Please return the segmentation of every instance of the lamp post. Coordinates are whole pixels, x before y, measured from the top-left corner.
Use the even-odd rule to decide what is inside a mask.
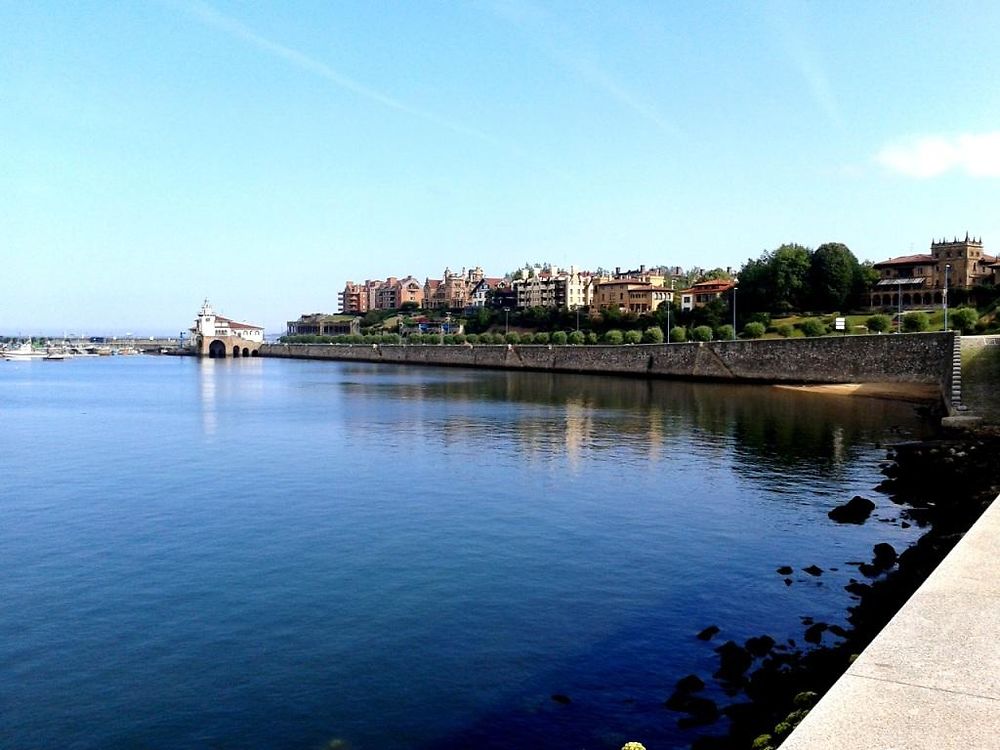
[[[948,290],[949,286],[951,265],[946,263],[945,270],[945,280],[942,298],[943,302],[944,320],[944,330],[948,331]]]
[[[897,280],[897,333],[901,333],[902,328],[902,294],[901,294],[903,279],[899,278]]]
[[[733,330],[733,335],[732,339],[735,341],[737,337],[736,328],[736,296],[737,288],[735,285],[732,290],[732,302],[733,324],[732,326]]]
[[[505,307],[504,313],[505,311],[505,335],[510,332],[509,331],[509,309]]]

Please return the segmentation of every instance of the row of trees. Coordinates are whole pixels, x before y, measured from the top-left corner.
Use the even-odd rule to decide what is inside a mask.
[[[748,312],[763,312],[784,313],[807,310],[842,311],[866,306],[868,292],[879,276],[870,263],[860,263],[848,247],[841,243],[825,243],[814,250],[798,244],[785,244],[774,250],[765,252],[757,259],[748,260],[739,273],[739,306]]]

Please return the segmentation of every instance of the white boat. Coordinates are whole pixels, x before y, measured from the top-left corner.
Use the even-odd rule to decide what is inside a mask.
[[[30,340],[26,340],[16,347],[4,350],[3,355],[4,359],[11,361],[27,361],[46,358],[47,352],[43,350],[37,350],[32,347]]]

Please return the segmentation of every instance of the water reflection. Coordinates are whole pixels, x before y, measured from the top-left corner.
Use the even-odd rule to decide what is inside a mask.
[[[220,401],[227,404],[235,397],[242,401],[248,397],[259,402],[264,390],[263,371],[264,363],[261,358],[243,358],[239,359],[202,357],[197,359],[199,391],[202,417],[202,428],[205,436],[213,436],[217,432],[220,413]]]
[[[410,405],[393,412],[393,430],[426,432],[429,421],[435,427],[429,432],[446,448],[490,440],[501,450],[506,447],[530,458],[565,453],[571,466],[577,469],[588,452],[628,449],[646,460],[658,461],[671,453],[697,452],[701,457],[721,459],[734,453],[737,468],[754,472],[756,466],[787,471],[807,465],[834,473],[852,458],[853,445],[878,441],[885,433],[916,434],[924,431],[913,405],[883,400],[783,390],[765,386],[716,384],[543,373],[446,371],[354,365],[342,368],[340,390],[354,403],[364,399]],[[370,413],[363,419],[348,424],[359,432],[370,430]]]

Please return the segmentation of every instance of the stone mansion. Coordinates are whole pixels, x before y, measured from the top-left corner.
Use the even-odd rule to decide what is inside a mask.
[[[992,285],[998,281],[999,258],[984,253],[982,241],[966,234],[964,239],[932,241],[930,254],[902,256],[875,263],[873,267],[881,277],[871,290],[870,303],[873,308],[894,309],[942,305],[945,289],[966,289],[982,285]]]

